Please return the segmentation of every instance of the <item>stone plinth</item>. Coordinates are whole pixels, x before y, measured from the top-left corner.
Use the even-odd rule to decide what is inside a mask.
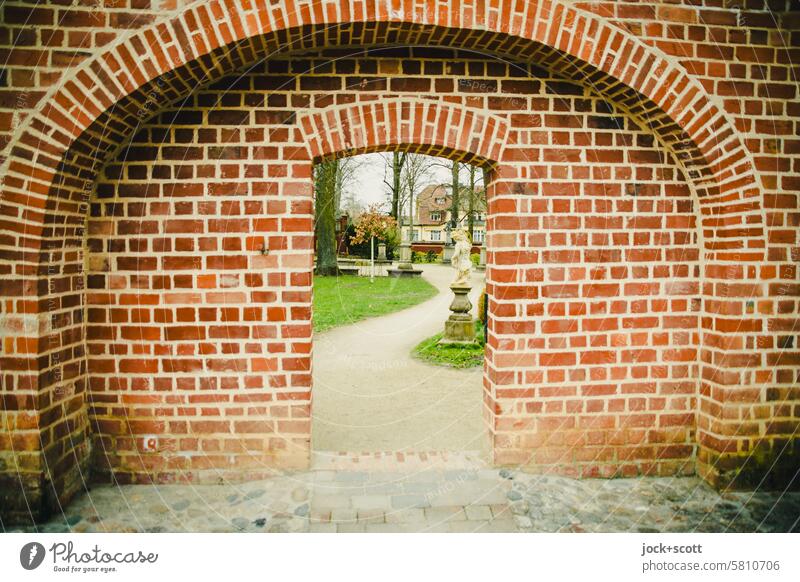
[[[472,344],[476,342],[475,333],[475,321],[471,314],[472,305],[468,295],[471,289],[471,286],[451,285],[450,287],[454,294],[454,298],[450,306],[451,314],[445,322],[444,334],[439,344]]]
[[[454,246],[451,242],[443,246],[442,257],[442,264],[450,264],[454,251]]]
[[[387,269],[389,276],[394,277],[421,277],[422,271],[414,268],[409,264],[400,264],[397,268]]]

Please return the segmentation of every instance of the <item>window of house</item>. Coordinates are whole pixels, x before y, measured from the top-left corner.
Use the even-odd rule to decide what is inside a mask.
[[[431,220],[434,221],[440,221],[441,219],[441,212],[431,212]]]
[[[435,203],[438,204],[444,204],[445,202],[445,198],[443,197],[439,197],[435,198]]]
[[[433,230],[435,231],[431,231],[431,240],[434,241],[440,241],[441,239],[441,231],[439,230]]]
[[[475,230],[473,234],[473,242],[474,242],[478,243],[483,241],[483,231],[477,230]]]

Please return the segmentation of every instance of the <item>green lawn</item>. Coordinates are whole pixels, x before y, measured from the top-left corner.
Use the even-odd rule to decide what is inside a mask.
[[[439,345],[438,343],[442,336],[441,332],[423,341],[414,348],[412,352],[414,356],[431,364],[463,369],[482,366],[484,358],[484,352],[483,329],[480,321],[476,321],[476,344],[467,346],[454,344],[448,345]]]
[[[313,327],[317,333],[339,326],[348,324],[371,317],[392,313],[420,303],[436,295],[436,288],[421,278],[376,277],[372,283],[368,277],[349,276],[314,277],[313,313]]]

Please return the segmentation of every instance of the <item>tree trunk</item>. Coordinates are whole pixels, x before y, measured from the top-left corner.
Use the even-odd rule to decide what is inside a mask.
[[[392,196],[391,215],[400,225],[402,211],[400,203],[402,167],[405,161],[407,153],[395,151],[392,156],[392,179],[391,192]]]
[[[468,208],[468,230],[470,241],[471,243],[473,241],[474,229],[474,209],[476,193],[475,189],[477,168],[474,166],[469,166],[470,178]]]
[[[451,224],[453,228],[456,228],[459,222],[459,197],[460,193],[459,178],[460,163],[456,161],[452,161],[452,195],[451,218]]]
[[[334,160],[327,162],[322,162],[316,166],[315,189],[315,227],[317,260],[316,261],[316,274],[325,276],[336,275],[338,270],[337,265],[335,224],[337,171],[338,162]]]

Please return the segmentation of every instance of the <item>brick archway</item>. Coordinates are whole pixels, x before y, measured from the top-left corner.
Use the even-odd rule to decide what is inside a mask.
[[[504,171],[502,161],[506,146],[514,141],[507,120],[479,110],[443,100],[388,98],[384,100],[330,107],[319,111],[298,115],[296,121],[312,163],[299,171],[304,175],[312,175],[312,164],[324,160],[384,151],[402,151],[456,160],[483,168],[487,181],[486,200],[491,200],[494,193],[494,179]],[[493,398],[484,382],[482,398],[484,429],[489,431],[490,440],[501,412],[499,408],[492,407]],[[487,271],[492,271],[489,263]]]
[[[97,171],[111,153],[125,142],[139,122],[192,90],[197,84],[211,81],[279,50],[312,49],[332,45],[396,43],[462,45],[524,60],[536,59],[566,77],[587,83],[651,125],[665,145],[673,149],[684,164],[700,204],[706,256],[703,380],[700,432],[701,460],[710,470],[718,456],[738,447],[722,420],[729,402],[737,407],[734,389],[759,382],[750,360],[741,356],[766,327],[763,316],[746,314],[750,292],[726,284],[740,275],[734,264],[754,263],[764,257],[763,207],[751,163],[737,131],[703,89],[665,56],[609,23],[560,1],[527,2],[498,16],[488,3],[468,0],[457,10],[428,11],[427,4],[337,1],[326,4],[303,2],[258,7],[236,0],[188,6],[180,15],[127,37],[81,67],[45,100],[42,110],[25,124],[10,150],[1,194],[3,270],[13,279],[5,286],[5,325],[10,336],[2,357],[4,391],[12,395],[14,411],[35,413],[38,441],[20,457],[31,481],[24,487],[41,492],[49,472],[59,493],[70,494],[62,476],[75,469],[86,455],[82,319],[80,246],[87,199]],[[497,198],[512,207],[525,192],[524,179],[502,175],[494,186]]]
[[[509,137],[509,128],[504,120],[475,109],[439,101],[397,99],[331,108],[327,111],[299,116],[297,122],[302,132],[312,160],[361,154],[398,147],[433,156],[446,157],[490,168],[502,159],[503,150]]]
[[[466,0],[458,9],[430,9],[427,3],[336,0],[325,5],[301,0],[261,7],[239,0],[216,0],[204,5],[190,5],[178,16],[143,29],[80,66],[71,79],[54,89],[39,113],[26,123],[10,152],[3,195],[8,214],[28,223],[21,225],[34,248],[45,216],[41,211],[61,198],[80,204],[72,178],[86,182],[111,150],[118,148],[141,120],[199,86],[276,52],[355,44],[370,45],[385,43],[454,46],[467,42],[472,50],[483,50],[521,60],[540,59],[547,68],[589,85],[644,120],[680,158],[703,206],[706,249],[710,260],[756,260],[763,255],[764,242],[761,195],[749,156],[735,127],[695,81],[659,51],[592,14],[577,9],[562,0],[539,0],[499,11],[500,17],[484,0]]]

